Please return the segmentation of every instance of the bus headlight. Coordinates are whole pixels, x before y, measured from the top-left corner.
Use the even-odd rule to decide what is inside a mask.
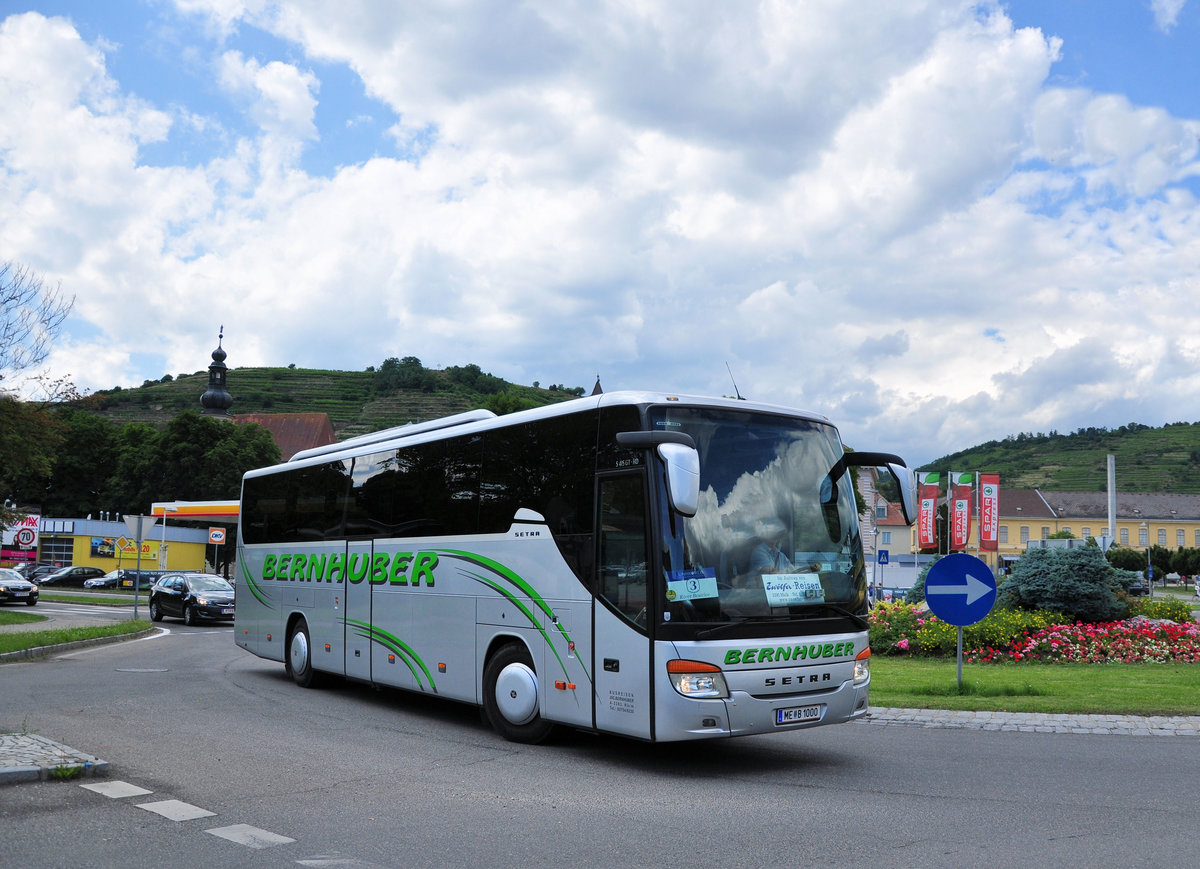
[[[856,687],[869,681],[870,675],[870,661],[871,651],[869,647],[858,654],[855,659],[853,683]]]
[[[708,663],[681,659],[674,659],[667,662],[667,671],[675,690],[683,696],[695,699],[723,699],[729,697],[729,692],[722,672],[719,667]]]

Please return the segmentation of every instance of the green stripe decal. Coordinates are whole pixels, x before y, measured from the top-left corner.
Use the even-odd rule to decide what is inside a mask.
[[[548,617],[562,638],[570,645],[574,642],[553,610],[530,584],[506,566],[487,557],[460,550],[435,550],[438,554],[461,560],[487,569],[517,589]],[[503,596],[519,610],[542,636],[566,677],[571,678],[553,643],[535,616],[513,592],[501,585],[479,574],[463,571],[465,575],[491,588]],[[576,658],[586,677],[590,683],[591,679],[582,658]]]
[[[275,609],[269,597],[265,590],[260,587],[259,584],[250,572],[245,559],[241,553],[239,553],[238,560],[244,583],[257,600],[270,609]]]
[[[422,673],[432,693],[437,693],[437,688],[433,677],[421,658],[412,648],[395,636],[371,624],[347,618],[344,622],[353,628],[358,635],[380,645],[397,654],[409,669],[421,690],[426,690],[422,684]]]

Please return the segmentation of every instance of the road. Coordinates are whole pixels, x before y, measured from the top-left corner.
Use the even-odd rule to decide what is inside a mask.
[[[67,781],[0,787],[1,864],[24,867],[367,866],[793,866],[1192,866],[1200,850],[1195,808],[1200,801],[1200,739],[943,730],[858,724],[713,743],[653,745],[567,732],[536,748],[505,743],[484,726],[473,707],[351,684],[307,692],[292,685],[280,665],[255,658],[235,647],[230,627],[189,628],[168,620],[160,637],[88,649],[49,660],[0,666],[0,729],[40,734],[110,762],[109,784],[127,783],[150,793],[111,798]],[[210,814],[178,821],[140,805],[173,812],[192,807]]]

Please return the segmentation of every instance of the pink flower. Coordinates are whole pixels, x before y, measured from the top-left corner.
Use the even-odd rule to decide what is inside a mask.
[[[899,640],[896,644],[896,647],[901,650],[907,651],[909,647],[909,642],[907,638]]]

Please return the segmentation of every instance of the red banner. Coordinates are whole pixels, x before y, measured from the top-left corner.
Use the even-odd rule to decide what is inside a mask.
[[[951,472],[949,478],[949,491],[951,522],[951,531],[949,545],[950,551],[961,551],[966,549],[969,544],[972,514],[971,503],[974,474]]]
[[[980,506],[979,539],[980,549],[986,551],[998,551],[999,487],[999,475],[994,473],[981,473],[979,477],[980,481]]]
[[[939,546],[936,529],[936,521],[937,505],[940,493],[940,475],[936,473],[925,473],[920,475],[919,491],[918,530],[918,548],[922,549],[935,548]]]

